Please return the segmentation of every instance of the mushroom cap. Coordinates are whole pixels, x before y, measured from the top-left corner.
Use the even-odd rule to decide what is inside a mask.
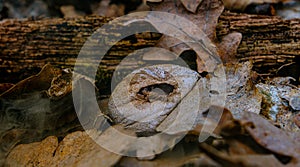
[[[200,77],[198,73],[188,68],[176,65],[166,64],[162,64],[145,67],[134,71],[128,75],[118,84],[113,92],[109,101],[109,110],[106,114],[117,124],[122,124],[126,127],[134,130],[138,133],[155,133],[156,127],[160,125],[163,120],[167,117],[180,102],[193,88],[199,79]]]

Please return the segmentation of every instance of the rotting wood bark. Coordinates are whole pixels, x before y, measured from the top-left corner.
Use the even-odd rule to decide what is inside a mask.
[[[217,30],[217,36],[221,37],[231,32],[238,32],[242,33],[243,37],[242,42],[241,42],[237,51],[237,58],[242,61],[253,60],[254,65],[255,69],[261,72],[273,72],[277,70],[277,68],[284,64],[287,64],[296,61],[300,58],[299,53],[300,55],[300,19],[287,20],[283,20],[279,17],[259,15],[252,15],[232,13],[228,12],[224,12],[219,19],[219,24]]]
[[[92,35],[94,31],[112,19],[99,16],[91,16],[73,19],[54,19],[32,20],[6,20],[0,23],[0,71],[1,75],[0,82],[16,82],[38,72],[46,63],[50,63],[55,66],[58,66],[62,68],[73,67],[79,52],[88,37]],[[105,57],[101,62],[100,66],[100,70],[98,78],[105,82],[112,77],[112,72],[123,58],[130,53],[137,49],[146,47],[153,46],[160,36],[159,34],[142,33],[142,34],[131,36],[117,43],[115,47],[111,48]],[[115,33],[112,28],[110,33]],[[107,85],[106,83],[100,85]]]
[[[89,16],[85,17],[72,19],[54,19],[32,20],[7,20],[0,22],[0,71],[1,75],[0,82],[15,82],[36,73],[44,64],[48,63],[65,68],[66,67],[72,67],[81,48],[87,38],[97,29],[112,19],[99,16]],[[243,38],[237,52],[238,59],[242,61],[253,60],[255,70],[261,73],[275,72],[281,65],[293,62],[299,59],[300,47],[300,20],[283,20],[278,17],[270,16],[239,14],[225,11],[219,19],[219,23],[217,29],[217,35],[219,39],[231,32],[242,32]],[[159,34],[147,33],[141,34],[129,37],[117,43],[105,56],[100,65],[102,68],[100,79],[106,80],[111,78],[112,72],[121,60],[127,55],[137,49],[154,46],[160,36]]]

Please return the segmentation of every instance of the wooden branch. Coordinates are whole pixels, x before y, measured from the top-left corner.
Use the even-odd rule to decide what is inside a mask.
[[[97,29],[112,19],[98,16],[90,16],[86,17],[71,19],[54,19],[32,20],[5,20],[0,23],[0,71],[1,75],[0,82],[15,82],[28,76],[37,73],[45,63],[51,62],[51,64],[63,67],[72,67],[80,50],[87,38]],[[237,56],[241,61],[253,60],[256,70],[260,72],[270,72],[282,65],[295,61],[295,58],[299,58],[300,40],[300,20],[283,20],[278,17],[241,14],[224,12],[219,19],[219,23],[217,29],[217,35],[219,39],[227,34],[231,32],[240,32],[244,36],[238,49]],[[112,72],[120,61],[127,55],[137,49],[153,46],[159,38],[158,34],[152,36],[146,33],[127,38],[115,45],[106,55],[101,64],[104,70],[102,77],[104,80],[111,77]]]

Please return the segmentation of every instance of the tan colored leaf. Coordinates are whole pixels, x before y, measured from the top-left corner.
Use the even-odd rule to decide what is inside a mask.
[[[178,56],[173,53],[163,49],[152,49],[151,51],[146,54],[143,55],[143,60],[149,61],[153,60],[158,61],[171,61],[176,59],[177,57]]]
[[[83,13],[81,13],[77,11],[76,10],[74,6],[70,5],[65,5],[67,6],[62,6],[61,5],[60,10],[64,16],[64,18],[73,18],[81,16],[83,16]]]
[[[48,137],[42,141],[29,144],[22,144],[17,146],[11,151],[6,160],[6,164],[4,165],[11,166],[47,166],[52,163],[53,154],[54,154],[58,145],[58,141],[57,137],[51,136],[49,137]]]
[[[91,139],[87,133],[79,131],[68,134],[59,144],[57,137],[52,136],[48,137],[42,141],[28,144],[19,145],[12,150],[8,157],[6,161],[6,165],[11,166],[50,166],[111,166],[115,164],[120,160],[121,156],[108,151],[104,149],[98,145]]]
[[[119,17],[124,15],[125,13],[125,5],[123,4],[115,5],[117,4],[111,4],[111,6],[110,4],[106,10],[105,16],[110,17]]]

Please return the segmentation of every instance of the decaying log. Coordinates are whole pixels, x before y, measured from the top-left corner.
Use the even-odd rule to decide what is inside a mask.
[[[5,20],[0,23],[0,71],[1,75],[0,82],[15,82],[20,80],[39,71],[42,66],[48,62],[54,65],[64,67],[72,67],[80,50],[87,38],[97,29],[112,19],[99,16],[90,16],[86,17],[69,19],[54,19],[32,20]],[[233,13],[225,11],[219,19],[219,23],[217,29],[217,35],[219,39],[230,32],[242,32],[243,38],[236,54],[241,61],[249,60],[253,60],[255,69],[260,72],[273,72],[279,67],[284,64],[297,61],[300,47],[300,20],[283,20],[278,17],[241,14]],[[104,69],[100,77],[105,80],[111,77],[112,72],[121,60],[127,55],[137,49],[153,46],[159,38],[160,34],[150,34],[145,33],[127,38],[116,44],[106,55],[102,61],[100,66]]]
[[[1,75],[0,82],[15,82],[37,73],[46,63],[50,63],[55,66],[58,66],[62,68],[73,67],[79,52],[88,37],[92,35],[93,32],[112,19],[99,16],[91,16],[72,19],[54,19],[32,20],[5,20],[0,23],[0,73]],[[141,34],[139,35],[134,35],[123,40],[110,50],[101,62],[101,69],[100,78],[102,81],[106,81],[111,78],[112,74],[111,72],[125,56],[139,48],[153,46],[160,36],[159,34]]]
[[[275,17],[260,15],[254,15],[240,14],[228,12],[224,12],[219,19],[219,24],[217,30],[217,36],[221,37],[231,32],[238,32],[242,33],[243,37],[238,49],[237,53],[237,57],[242,61],[249,60],[253,60],[254,65],[255,69],[261,72],[273,72],[277,70],[282,65],[297,61],[299,63],[300,58],[299,54],[300,54],[300,19],[284,20],[279,17]]]

